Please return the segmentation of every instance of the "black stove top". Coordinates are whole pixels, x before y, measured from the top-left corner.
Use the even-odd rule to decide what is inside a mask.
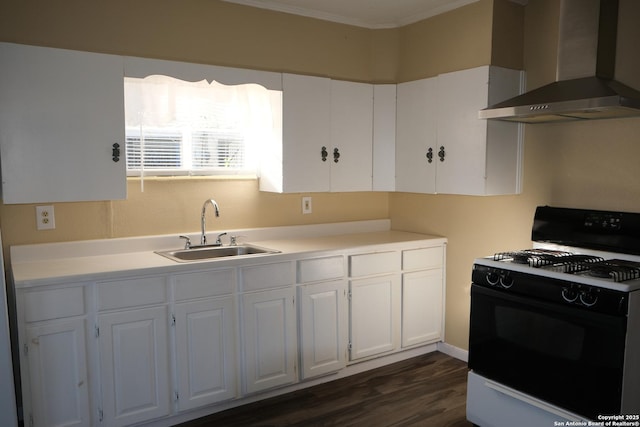
[[[508,262],[525,265],[534,268],[543,268],[565,273],[586,275],[591,277],[611,280],[615,282],[622,282],[640,278],[640,262],[617,259],[605,259],[599,256],[593,255],[579,254],[563,251],[547,249],[526,249],[517,251],[496,253],[493,257],[494,261]]]

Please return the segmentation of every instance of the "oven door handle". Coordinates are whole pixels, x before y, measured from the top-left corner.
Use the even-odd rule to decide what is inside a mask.
[[[570,421],[587,421],[584,419],[580,418],[573,414],[559,409],[539,400],[535,399],[517,391],[491,381],[485,381],[484,385],[489,388],[497,392],[530,405],[534,406],[545,411],[553,414]]]

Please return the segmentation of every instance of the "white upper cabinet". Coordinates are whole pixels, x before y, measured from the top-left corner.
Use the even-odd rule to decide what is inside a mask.
[[[436,77],[398,84],[397,89],[397,113],[395,167],[395,191],[422,193],[435,193],[436,189],[435,184],[437,158],[437,150],[436,116],[437,108],[436,100],[437,81]]]
[[[521,190],[522,124],[492,121],[478,119],[478,111],[487,106],[516,95],[521,91],[523,74],[519,71],[484,65],[477,68],[444,74],[431,78],[398,85],[398,111],[396,157],[396,190],[406,192],[481,195],[516,194]]]
[[[328,162],[332,161],[328,153],[325,157],[322,153],[330,151],[331,87],[331,79],[288,74],[283,74],[283,126],[282,143],[269,148],[265,155],[267,161],[263,162],[260,183],[260,189],[264,191],[282,192],[329,191],[330,185],[330,168]]]
[[[516,95],[520,93],[522,72],[496,67],[483,66],[477,68],[449,73],[438,76],[437,118],[438,154],[443,151],[444,161],[438,160],[436,191],[440,193],[478,195],[516,194],[520,192],[520,168],[522,145],[522,124],[515,123],[483,120],[478,118],[478,110]]]
[[[395,191],[395,158],[397,85],[393,84],[378,84],[373,86],[374,92],[373,123],[373,181],[372,186],[373,191]]]
[[[331,191],[372,191],[373,143],[373,85],[370,84],[331,80],[331,147],[329,156],[331,168]]]
[[[331,80],[327,78],[287,74],[283,74],[283,127],[282,144],[265,149],[261,171],[260,190],[265,191],[286,192],[372,191],[373,85]]]
[[[122,199],[126,197],[124,126],[123,57],[84,52],[2,43],[0,49],[0,134],[2,181],[2,197],[5,204],[103,200]],[[119,156],[114,157],[115,150],[119,150]]]

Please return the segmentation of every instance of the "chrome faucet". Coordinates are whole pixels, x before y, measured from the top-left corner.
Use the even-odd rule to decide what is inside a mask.
[[[215,211],[215,216],[219,218],[219,209],[218,205],[215,200],[209,199],[204,202],[202,209],[201,220],[201,245],[206,245],[206,240],[205,219],[206,209],[208,204],[212,205]]]

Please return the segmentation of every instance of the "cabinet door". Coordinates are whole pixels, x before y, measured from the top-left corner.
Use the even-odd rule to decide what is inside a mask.
[[[9,203],[62,202],[122,199],[126,198],[126,181],[124,135],[123,61],[121,57],[99,54],[3,43],[0,47],[0,118],[0,136],[3,202]],[[112,159],[112,146],[119,143],[120,160],[116,162]]]
[[[383,84],[381,85],[374,85],[374,109],[373,132],[373,191],[395,191],[395,168],[396,124],[396,100],[397,85],[393,84]]]
[[[305,285],[298,287],[300,342],[300,348],[302,368],[301,372],[302,378],[308,378],[336,371],[346,366],[347,319],[346,292],[346,284],[344,280]]]
[[[289,74],[283,74],[283,124],[282,169],[282,191],[286,192],[323,191],[330,191],[330,163],[332,162],[330,125],[331,121],[331,79]],[[322,150],[324,146],[328,154],[327,160],[322,161]]]
[[[472,69],[453,72],[439,75],[437,79],[438,101],[437,119],[438,145],[444,147],[445,160],[438,163],[437,192],[442,193],[469,194],[484,194],[485,184],[487,133],[487,120],[478,119],[478,111],[487,106],[489,82],[488,67],[479,67]]]
[[[399,347],[400,331],[401,288],[399,275],[393,274],[384,276],[361,279],[351,281],[350,286],[351,295],[350,302],[350,360],[355,360],[392,351]]]
[[[436,189],[436,169],[440,162],[438,156],[439,147],[436,138],[437,98],[437,78],[431,78],[399,84],[397,88],[397,117],[396,140],[396,191],[423,193],[434,193]],[[432,157],[429,163],[428,153]]]
[[[424,344],[442,339],[443,295],[443,278],[441,269],[428,270],[408,273],[403,274],[402,293],[402,347]]]
[[[332,80],[331,85],[331,143],[328,161],[331,165],[331,183],[330,187],[331,191],[372,191],[373,159],[373,85],[369,84]]]
[[[26,340],[28,348],[28,374],[30,379],[33,426],[90,426],[91,422],[88,392],[87,361],[87,353],[85,343],[85,319],[73,319],[26,328]]]
[[[177,362],[179,406],[180,410],[190,409],[236,397],[236,372],[234,310],[234,301],[232,297],[176,304],[175,309]]]
[[[244,388],[246,393],[253,393],[270,388],[296,382],[296,358],[297,354],[296,323],[294,303],[294,288],[288,288],[242,294],[242,301],[243,312],[242,323],[244,349]]]
[[[162,306],[99,315],[100,347],[100,357],[103,403],[103,413],[106,424],[110,426],[124,426],[168,415],[170,410],[167,315],[167,307]]]

